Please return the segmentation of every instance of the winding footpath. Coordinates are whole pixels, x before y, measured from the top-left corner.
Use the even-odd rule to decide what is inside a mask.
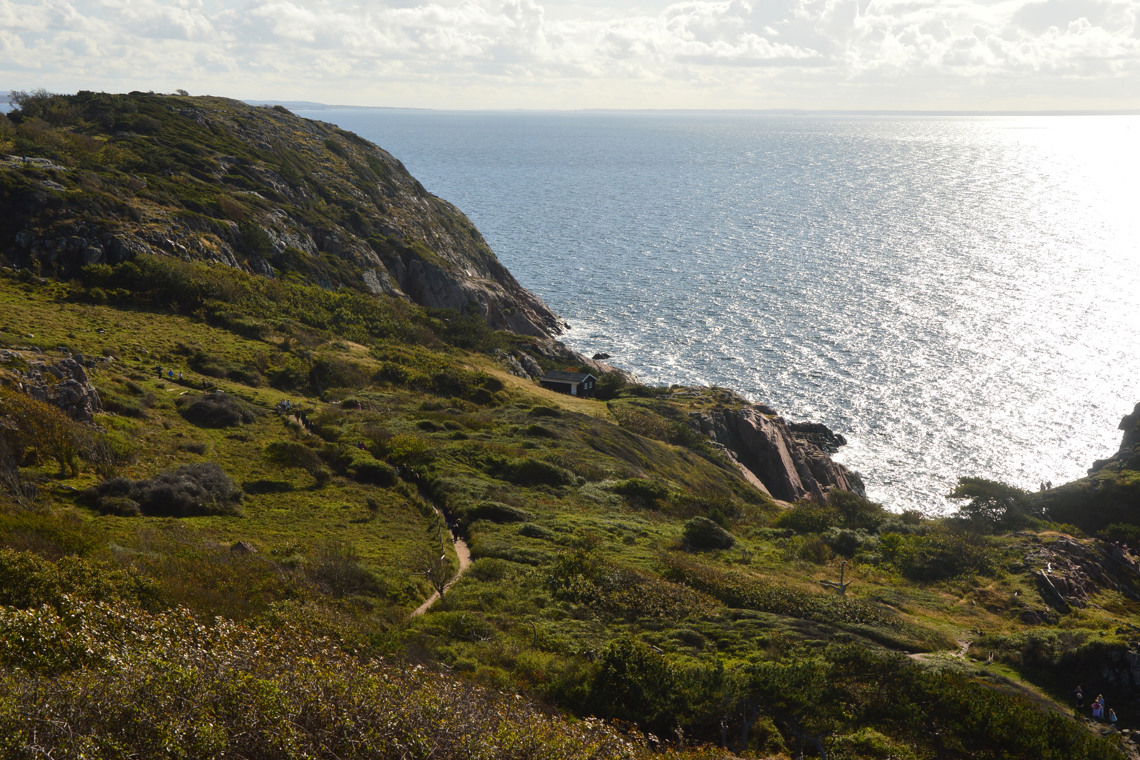
[[[452,533],[453,544],[458,560],[458,568],[454,576],[449,580],[444,588],[444,592],[450,589],[460,578],[471,564],[470,550],[463,539]],[[410,617],[415,618],[427,612],[441,597],[440,592],[434,592],[422,604],[411,613]]]

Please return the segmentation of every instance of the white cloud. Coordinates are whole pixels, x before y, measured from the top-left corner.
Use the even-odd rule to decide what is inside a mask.
[[[0,73],[20,80],[32,63],[49,81],[12,81],[19,88],[73,81],[73,88],[136,89],[139,79],[170,82],[170,90],[189,80],[224,94],[390,103],[391,93],[420,94],[406,105],[467,105],[476,92],[488,106],[688,105],[835,107],[863,105],[913,107],[932,104],[932,92],[953,92],[957,100],[946,107],[979,107],[1081,96],[1081,87],[1096,79],[1097,106],[1140,106],[1140,0],[682,0],[663,6],[628,9],[607,5],[581,10],[567,0],[392,0],[369,3],[339,0],[0,0]]]

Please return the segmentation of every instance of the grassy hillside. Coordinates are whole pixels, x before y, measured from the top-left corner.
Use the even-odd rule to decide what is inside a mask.
[[[520,349],[542,357],[541,340],[492,330],[480,318],[426,309],[407,300],[144,254],[46,279],[26,269],[0,271],[0,748],[10,757],[237,757],[548,758],[729,757],[772,758],[1124,758],[1134,751],[1123,735],[1073,709],[1072,688],[1105,695],[1126,729],[1140,722],[1131,667],[1140,601],[1135,558],[1109,541],[1132,519],[1125,510],[1109,532],[1053,513],[1047,499],[980,481],[965,485],[962,520],[891,514],[855,494],[835,493],[829,503],[778,504],[749,484],[721,449],[693,431],[688,416],[732,397],[724,390],[625,386],[609,401],[564,397],[508,372],[500,357]],[[61,391],[68,381],[54,372],[68,356],[82,364],[102,403],[89,424],[31,397]],[[426,615],[410,615],[456,567],[455,535],[470,547],[473,565]],[[1122,461],[1114,477],[1135,481],[1134,460]],[[1077,495],[1064,514],[1082,515]]]

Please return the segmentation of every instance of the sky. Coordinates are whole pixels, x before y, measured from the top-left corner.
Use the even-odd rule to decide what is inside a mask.
[[[920,110],[1140,110],[1140,0],[573,0],[139,0],[0,0],[0,91],[43,89],[53,92],[145,90],[351,105],[456,109],[567,109],[610,108]]]

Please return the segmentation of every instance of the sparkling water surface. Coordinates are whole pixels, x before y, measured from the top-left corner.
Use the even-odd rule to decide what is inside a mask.
[[[496,113],[331,109],[301,112],[355,131],[394,153],[427,188],[467,212],[514,275],[573,325],[566,342],[585,353],[603,351],[650,383],[720,384],[771,404],[791,419],[822,421],[850,439],[839,459],[865,476],[869,495],[895,509],[947,510],[946,494],[961,474],[988,477],[1032,488],[1081,476],[1094,460],[1113,454],[1119,442],[1118,421],[1140,398],[1140,116],[935,116],[738,113]]]

